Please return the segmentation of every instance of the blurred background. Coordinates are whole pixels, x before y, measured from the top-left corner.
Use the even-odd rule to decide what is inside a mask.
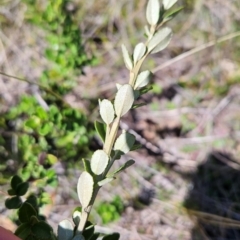
[[[170,45],[163,51],[148,58],[143,69],[150,69],[154,74],[151,91],[141,99],[148,104],[133,111],[122,120],[121,129],[131,129],[142,146],[140,150],[130,153],[128,157],[136,160],[136,164],[118,176],[116,180],[102,188],[90,219],[99,226],[99,230],[103,232],[120,231],[122,239],[157,239],[218,239],[240,239],[240,77],[240,0],[179,0],[173,9],[183,6],[183,10],[168,24],[173,30],[174,34]],[[128,82],[128,72],[124,65],[120,46],[123,42],[131,52],[136,44],[144,40],[145,12],[147,0],[87,0],[0,0],[0,189],[0,214],[0,225],[12,230],[16,228],[16,213],[5,209],[4,202],[9,184],[9,178],[16,173],[31,182],[31,188],[39,197],[43,215],[47,216],[50,224],[56,229],[58,222],[71,216],[71,212],[79,203],[76,191],[76,183],[83,168],[81,159],[90,157],[92,152],[102,145],[94,130],[94,121],[99,120],[98,105],[98,98],[113,98],[116,89],[115,84]],[[117,162],[114,169],[125,162],[126,158]]]

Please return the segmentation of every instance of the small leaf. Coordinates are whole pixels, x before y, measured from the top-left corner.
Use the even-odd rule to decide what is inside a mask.
[[[94,182],[93,178],[89,173],[84,171],[79,178],[77,186],[77,190],[79,199],[81,204],[82,204],[82,208],[85,209],[89,204],[91,200],[93,192]]]
[[[15,235],[19,237],[20,239],[24,239],[24,240],[28,238],[28,237],[31,233],[31,225],[28,223],[23,223],[19,226],[18,227],[15,232]]]
[[[97,175],[99,175],[103,173],[106,168],[107,167],[109,158],[107,154],[102,150],[99,150],[95,151],[91,159],[91,166],[92,172],[96,174]]]
[[[103,142],[105,141],[106,129],[105,124],[101,123],[97,121],[95,121],[94,125],[96,130]]]
[[[116,178],[113,177],[108,177],[98,182],[98,184],[100,187],[110,182],[114,179]]]
[[[132,86],[128,84],[124,84],[118,91],[115,98],[114,103],[114,104],[116,115],[121,117],[122,116],[128,112],[132,106],[132,105],[134,101],[134,92]]]
[[[147,20],[150,25],[156,25],[158,23],[160,10],[160,5],[159,0],[149,0],[147,5],[146,12],[146,16]]]
[[[30,222],[32,216],[37,216],[37,212],[36,211],[32,205],[26,202],[25,201],[19,209],[18,213],[20,222],[22,223],[26,222]]]
[[[131,159],[132,160],[128,160],[127,162],[114,172],[114,174],[117,174],[121,172],[129,167],[135,163],[135,161]]]
[[[26,202],[32,205],[32,206],[36,211],[37,213],[38,211],[38,205],[36,196],[32,195],[31,195],[29,196],[28,196],[27,200],[24,202]]]
[[[183,8],[184,7],[179,7],[179,8],[171,10],[165,12],[163,18],[164,16],[164,20],[170,20],[176,16]]]
[[[73,236],[73,228],[74,230],[72,223],[67,219],[63,220],[58,224],[58,231],[57,229],[58,236],[58,240],[71,240]]]
[[[136,109],[140,107],[144,106],[148,103],[141,103],[137,104],[134,104],[132,107],[132,109]],[[131,150],[132,152],[132,149]]]
[[[23,182],[19,184],[18,185],[16,189],[16,195],[21,196],[25,195],[27,192],[29,187],[29,183],[27,182]]]
[[[152,90],[153,88],[153,86],[146,86],[144,87],[140,89],[139,88],[140,94],[141,95],[142,95]]]
[[[114,109],[112,104],[109,100],[105,99],[100,102],[100,114],[103,120],[106,124],[110,124],[113,121],[114,117]]]
[[[119,90],[122,85],[117,83],[116,84],[117,90]]]
[[[21,206],[22,202],[21,198],[18,196],[14,196],[16,197],[8,198],[5,200],[5,204],[6,208],[11,209],[17,209]]]
[[[75,209],[73,214],[72,217],[73,221],[76,227],[77,226],[78,226],[80,222],[81,218],[81,209],[83,209],[79,207]]]
[[[120,234],[118,233],[111,233],[113,234],[109,234],[103,237],[102,240],[119,240],[120,238]]]
[[[125,153],[125,154],[130,151],[133,146],[135,142],[135,136],[129,133],[125,132],[123,132],[117,139],[114,146],[114,150],[119,150]]]
[[[143,28],[145,29],[145,33],[147,37],[150,36],[150,31],[148,26],[147,25]]]
[[[166,27],[165,27],[156,32],[150,41],[149,40],[148,47],[148,51],[152,53],[156,53],[166,48],[170,41],[172,36],[172,30],[170,28]]]
[[[124,60],[126,67],[130,70],[132,70],[133,66],[133,64],[128,52],[128,51],[124,44],[122,44],[122,51]]]
[[[10,196],[12,196],[16,195],[16,191],[14,189],[10,189],[7,191]]]
[[[178,0],[163,0],[163,5],[165,10],[167,10],[171,8]]]
[[[85,159],[82,159],[84,166],[84,170],[89,173],[91,174],[92,173],[90,161]]]
[[[53,230],[50,225],[49,225],[45,222],[43,221],[41,221],[37,223],[32,226],[31,230],[33,235],[38,239],[45,240],[50,240],[54,238],[52,238],[53,234]]]
[[[18,185],[19,184],[23,182],[22,178],[17,175],[14,175],[11,180],[11,185],[12,189],[16,190]]]
[[[147,70],[142,72],[137,76],[136,82],[134,88],[134,89],[139,88],[145,87],[148,83],[149,85],[149,82],[151,78],[152,75],[150,71]]]
[[[133,59],[135,65],[144,55],[146,51],[146,45],[145,47],[144,43],[139,43],[139,45],[138,43],[134,49],[133,55]]]
[[[134,144],[132,148],[131,147],[131,151],[134,151],[142,148],[142,145],[140,144]]]
[[[58,162],[58,159],[55,155],[51,154],[47,154],[46,158],[48,159],[46,159],[48,164],[53,165]]]
[[[32,129],[35,129],[40,126],[41,122],[41,119],[39,117],[32,115],[34,116],[32,116],[25,122],[25,126],[26,126]]]

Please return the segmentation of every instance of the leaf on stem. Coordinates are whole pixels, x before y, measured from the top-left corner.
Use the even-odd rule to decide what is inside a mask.
[[[132,160],[128,160],[127,162],[114,172],[114,174],[117,174],[121,172],[129,167],[135,163],[135,161],[131,159]]]
[[[106,130],[106,125],[103,123],[96,121],[94,123],[95,129],[104,143],[105,140]]]
[[[135,66],[136,64],[144,55],[146,51],[146,47],[144,43],[140,43],[136,45],[134,49],[133,56],[133,60]]]
[[[132,59],[131,59],[127,49],[123,43],[122,46],[122,51],[124,60],[126,67],[130,70],[132,70],[133,66]]]
[[[178,0],[163,0],[163,5],[165,10],[167,10],[171,8]]]
[[[150,81],[152,75],[150,71],[148,70],[141,72],[137,77],[136,82],[134,88],[134,89],[139,88],[145,87]]]
[[[82,208],[85,209],[89,204],[91,200],[93,192],[94,182],[93,178],[89,173],[84,171],[79,178],[77,186],[77,190],[79,199],[81,204],[82,204]]]
[[[110,124],[113,121],[114,117],[114,109],[112,104],[109,100],[105,99],[101,101],[99,101],[100,109],[100,114],[103,120],[106,124]]]
[[[98,184],[100,187],[110,182],[115,178],[113,177],[108,177],[98,182]]]
[[[156,25],[158,23],[160,10],[160,5],[159,0],[149,0],[147,5],[146,12],[146,16],[147,20],[150,25]]]
[[[125,132],[123,132],[117,139],[114,146],[114,150],[120,150],[120,151],[125,153],[125,154],[129,152],[133,146],[135,142],[135,136],[129,133]]]
[[[131,108],[134,101],[134,91],[131,85],[127,84],[124,84],[124,85],[120,87],[116,95],[114,102],[115,111],[116,115],[120,117],[127,113]]]
[[[93,173],[97,175],[99,175],[103,173],[106,168],[107,167],[109,158],[107,154],[102,150],[98,150],[94,152],[91,159],[91,168]]]
[[[148,51],[152,53],[156,53],[166,48],[170,41],[172,36],[172,30],[170,28],[166,27],[157,31],[149,42],[148,45]]]
[[[57,231],[58,235],[58,239],[65,240],[71,240],[73,236],[73,228],[74,230],[72,223],[67,219],[63,220],[58,224],[58,229]]]

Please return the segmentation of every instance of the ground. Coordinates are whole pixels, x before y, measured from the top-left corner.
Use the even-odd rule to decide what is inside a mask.
[[[240,5],[239,1],[209,0],[179,1],[179,5],[184,4],[186,8],[168,25],[173,28],[174,35],[168,48],[159,54],[152,55],[143,67],[154,71],[153,90],[142,99],[147,105],[131,112],[121,122],[121,129],[130,129],[142,146],[142,149],[129,154],[129,158],[136,159],[136,164],[120,175],[116,180],[102,188],[97,200],[106,201],[110,200],[116,195],[121,196],[126,207],[119,220],[103,226],[100,218],[96,212],[92,216],[102,232],[108,232],[114,230],[121,232],[121,239],[170,239],[240,239],[239,185],[240,153],[240,105],[239,92],[240,88],[239,15]],[[91,120],[99,118],[97,104],[93,111],[88,111],[92,101],[99,98],[112,98],[116,83],[127,83],[128,73],[124,66],[120,47],[123,42],[129,50],[143,39],[143,28],[146,23],[144,10],[146,1],[108,0],[86,1],[75,1],[75,7],[79,7],[79,25],[82,31],[86,52],[90,55],[95,55],[99,62],[97,66],[84,68],[85,75],[78,76],[78,86],[64,98],[73,106],[83,108]],[[43,31],[37,27],[25,23],[25,6],[18,1],[11,1],[0,8],[0,13],[11,22],[11,27],[0,30],[0,60],[1,70],[11,75],[23,77],[35,82],[48,62],[43,55],[46,44]],[[58,175],[60,184],[57,190],[52,192],[53,204],[46,207],[43,212],[49,216],[49,221],[55,228],[60,219],[69,218],[72,210],[78,204],[75,189],[71,186],[76,186],[79,170],[68,169],[70,179],[64,172]],[[22,93],[31,92],[31,85],[1,76],[0,81],[1,112],[15,104]],[[1,217],[0,224],[13,228],[5,217]],[[1,211],[7,214],[1,205]]]

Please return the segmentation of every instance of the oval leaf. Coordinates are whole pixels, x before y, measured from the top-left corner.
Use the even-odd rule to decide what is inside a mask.
[[[124,60],[126,67],[130,70],[132,70],[133,66],[133,64],[128,52],[128,51],[124,44],[122,44],[122,51]]]
[[[5,204],[6,208],[11,209],[17,209],[21,206],[22,202],[21,198],[19,196],[15,196],[11,198],[7,198],[5,201]]]
[[[137,76],[136,82],[134,88],[134,89],[139,88],[145,87],[149,82],[151,78],[151,72],[147,70],[142,72]]]
[[[110,182],[115,178],[113,177],[108,177],[98,182],[98,185],[101,186],[102,186]]]
[[[128,112],[132,106],[132,105],[134,101],[134,92],[132,86],[128,84],[124,84],[118,91],[116,95],[114,103],[115,111],[117,116],[122,116]]]
[[[155,34],[149,42],[148,47],[148,51],[152,53],[156,53],[166,48],[170,41],[172,36],[172,30],[170,28],[166,27],[161,29],[157,32]]]
[[[103,173],[107,166],[109,158],[107,154],[102,150],[98,150],[96,151],[95,151],[91,159],[91,166],[92,172],[96,174],[97,175],[99,175]]]
[[[178,0],[163,0],[163,5],[165,10],[167,10],[171,8]]]
[[[57,232],[58,234],[58,239],[61,240],[71,240],[73,236],[73,226],[71,222],[67,219],[63,220],[59,223]]]
[[[146,16],[147,20],[150,25],[156,25],[159,19],[160,7],[159,0],[149,0],[147,5],[146,12]]]
[[[76,227],[77,226],[78,226],[80,222],[81,218],[81,211],[77,209],[76,211],[76,208],[72,216],[73,221]]]
[[[139,43],[139,45],[138,43],[134,49],[133,55],[133,59],[135,65],[144,55],[146,51],[146,45],[145,47],[144,43]]]
[[[18,185],[19,184],[23,182],[22,178],[17,175],[14,175],[11,180],[11,185],[12,189],[16,190]]]
[[[90,202],[92,197],[93,192],[93,188],[94,184],[93,178],[89,173],[84,171],[79,178],[78,182],[77,187],[78,196],[83,208],[86,208]]]
[[[27,182],[23,182],[19,184],[18,185],[16,189],[16,195],[21,196],[25,195],[27,192],[29,187],[29,183]]]
[[[114,150],[120,150],[120,151],[125,153],[125,154],[130,151],[133,146],[135,142],[135,136],[129,133],[125,132],[123,132],[117,139],[114,146]]]
[[[128,160],[127,162],[114,172],[114,174],[120,173],[122,171],[126,169],[135,163],[135,161],[131,159],[132,160]]]
[[[33,206],[30,204],[26,202],[25,201],[19,209],[18,213],[19,215],[19,219],[21,223],[30,222],[30,220],[32,216],[36,216],[37,218],[37,213]]]
[[[41,221],[35,224],[31,227],[32,234],[37,238],[43,240],[49,240],[54,238],[52,238],[53,234],[53,230],[50,225],[49,225],[45,222],[43,221]]]
[[[103,120],[106,124],[110,124],[113,121],[114,117],[114,109],[112,104],[109,100],[105,99],[100,102],[100,114]]]

